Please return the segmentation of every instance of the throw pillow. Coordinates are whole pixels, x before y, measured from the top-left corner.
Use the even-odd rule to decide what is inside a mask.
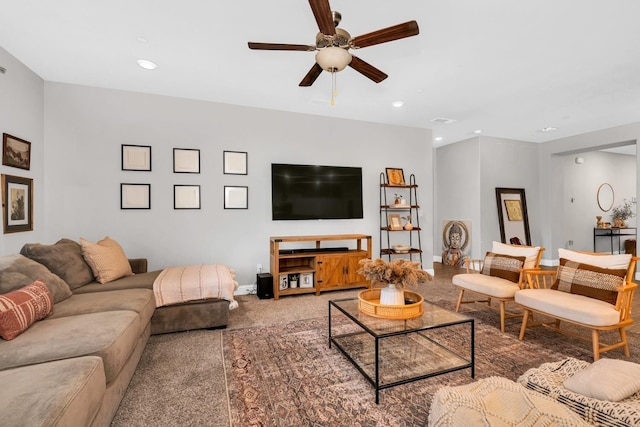
[[[53,312],[53,298],[47,287],[42,281],[36,280],[36,281],[20,289],[0,296],[0,337],[6,340],[11,340],[27,330],[31,325],[37,321],[45,318]]]
[[[618,294],[616,287],[623,285],[627,270],[626,268],[618,269],[609,269],[576,262],[565,259],[561,259],[557,272],[557,277],[552,289],[556,289],[562,291],[598,299],[609,303],[615,305]]]
[[[40,280],[47,284],[47,286],[53,297],[54,303],[57,303],[71,296],[72,292],[68,284],[58,276],[49,271],[45,266],[20,254],[0,256],[0,294],[2,294],[19,289],[27,285],[32,283],[36,280]]]
[[[38,243],[25,244],[20,251],[21,254],[44,265],[52,272],[60,277],[69,285],[71,289],[75,289],[93,281],[94,277],[91,268],[84,259],[82,253],[82,249],[79,243],[69,239],[62,239],[52,245],[46,245]]]
[[[602,268],[615,269],[628,268],[632,255],[630,254],[598,254],[573,251],[561,248],[558,249],[559,258],[562,258],[584,264],[595,266]]]
[[[82,247],[83,255],[85,259],[91,268],[96,279],[100,283],[104,283],[116,280],[122,277],[133,275],[130,264],[122,248],[118,243],[107,236],[95,244],[80,237],[80,243]]]
[[[499,242],[493,241],[491,252],[499,254],[514,256],[522,256],[526,257],[523,269],[531,269],[535,268],[538,260],[538,256],[541,249],[540,247],[510,245]]]
[[[520,272],[523,267],[526,258],[523,256],[514,256],[489,252],[487,252],[484,261],[484,266],[482,272],[483,274],[502,278],[518,284],[520,277]]]
[[[640,365],[632,362],[622,360],[602,358],[595,362],[585,369],[578,372],[564,381],[564,387],[573,392],[589,397],[597,399],[615,402],[620,401],[640,391]]]

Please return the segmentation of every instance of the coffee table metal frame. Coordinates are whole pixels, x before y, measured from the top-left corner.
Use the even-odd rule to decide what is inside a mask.
[[[467,368],[471,368],[471,378],[475,378],[474,350],[475,344],[474,319],[467,317],[425,301],[423,314],[419,318],[404,320],[392,320],[375,318],[359,311],[357,298],[329,300],[328,332],[330,349],[333,343],[375,388],[375,403],[379,404],[379,391],[384,389]],[[403,378],[387,382],[382,381],[380,358],[387,340],[394,340],[394,345],[410,345],[416,347],[413,351],[417,358],[414,366],[420,367],[420,356],[439,354],[446,356],[448,362],[435,360],[441,367],[434,369],[425,368],[423,372],[415,372]],[[429,336],[426,332],[465,324],[469,325],[469,355],[461,355]],[[373,374],[370,365],[367,373],[366,362],[349,347],[348,340],[363,339],[374,340],[374,359]],[[358,331],[335,335],[332,322],[335,309],[359,327]],[[437,316],[441,320],[434,320]]]

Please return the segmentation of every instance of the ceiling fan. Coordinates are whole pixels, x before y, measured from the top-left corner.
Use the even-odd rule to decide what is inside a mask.
[[[258,50],[316,51],[316,62],[299,84],[299,86],[311,86],[323,70],[333,73],[343,70],[347,65],[359,72],[376,83],[383,81],[388,75],[366,62],[350,53],[349,49],[358,49],[420,34],[417,21],[411,21],[382,29],[353,38],[349,33],[341,28],[337,28],[341,20],[341,14],[331,10],[329,0],[308,0],[320,31],[317,35],[315,45],[288,44],[248,42],[248,48]]]

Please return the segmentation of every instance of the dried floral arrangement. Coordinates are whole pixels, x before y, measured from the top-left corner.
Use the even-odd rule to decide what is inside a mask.
[[[619,219],[626,220],[633,217],[635,214],[632,209],[632,203],[624,199],[622,204],[612,209],[612,218],[614,219],[618,218]]]
[[[375,283],[392,283],[404,287],[415,287],[420,282],[429,281],[433,280],[432,276],[427,272],[418,268],[420,262],[414,262],[401,258],[388,262],[378,258],[373,260],[369,259],[364,259],[358,262],[362,266],[357,272]]]

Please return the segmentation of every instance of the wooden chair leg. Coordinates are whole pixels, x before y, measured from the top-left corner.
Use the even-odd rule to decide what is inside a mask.
[[[502,333],[506,332],[505,331],[505,318],[506,316],[505,301],[500,301],[500,328]]]
[[[529,316],[530,314],[529,310],[524,309],[522,324],[519,336],[519,340],[523,340],[524,338],[525,333]]]
[[[459,312],[460,306],[461,304],[463,299],[464,291],[463,289],[460,289],[459,297],[458,298],[455,312]]]
[[[626,358],[630,357],[630,353],[626,334],[626,331],[624,327],[621,327],[619,330],[621,341],[624,345],[624,351]]]
[[[599,331],[593,328],[592,333],[592,341],[594,356],[594,362],[600,359],[600,348]]]

